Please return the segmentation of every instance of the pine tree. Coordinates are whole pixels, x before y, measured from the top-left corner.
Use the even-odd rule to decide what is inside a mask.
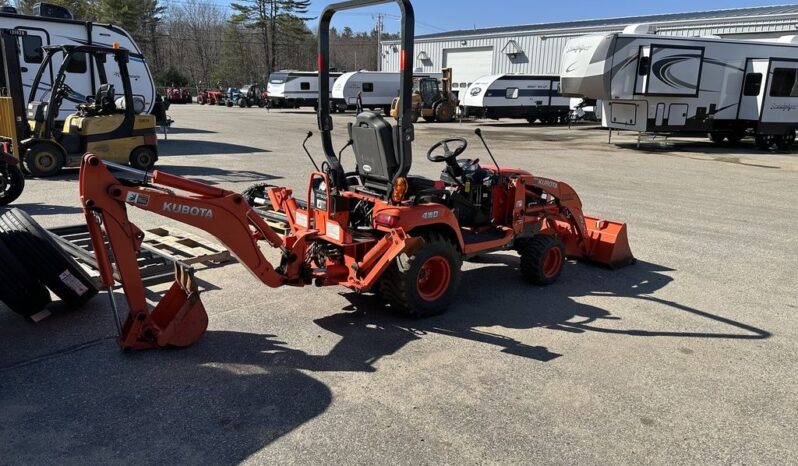
[[[304,21],[312,18],[300,17],[308,13],[310,6],[310,0],[243,0],[243,3],[231,3],[231,7],[236,13],[232,16],[231,21],[257,31],[265,51],[268,65],[266,72],[270,73],[276,69],[278,51],[282,45],[297,40],[306,33],[307,29],[304,25]],[[287,39],[283,42],[278,41],[278,37]]]

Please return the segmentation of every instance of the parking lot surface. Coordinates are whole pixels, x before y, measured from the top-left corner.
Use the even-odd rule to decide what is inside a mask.
[[[117,347],[107,298],[102,293],[80,311],[56,314],[36,325],[0,308],[0,464],[95,464],[117,462],[147,464],[394,464],[578,464],[683,463],[798,464],[798,287],[794,286],[798,252],[798,154],[756,152],[752,144],[727,149],[702,141],[679,140],[636,146],[636,137],[612,135],[594,126],[556,127],[534,126],[511,121],[482,122],[484,134],[500,163],[566,182],[579,192],[587,215],[626,222],[637,264],[617,271],[569,262],[559,282],[543,289],[522,283],[514,253],[496,253],[465,264],[459,301],[443,316],[415,321],[392,314],[374,295],[357,295],[342,288],[266,288],[238,264],[199,271],[210,329],[198,343],[187,349],[123,353]],[[317,131],[313,112],[173,105],[170,112],[176,123],[160,146],[162,170],[237,191],[262,180],[304,193],[311,165],[300,148],[306,131]],[[54,180],[31,180],[17,204],[47,227],[81,223],[76,170],[69,170]],[[476,123],[417,124],[413,173],[435,177],[442,167],[425,160],[426,148],[446,136],[465,136],[471,142],[464,156],[490,160],[473,133]],[[131,219],[144,229],[173,222],[131,209]],[[337,148],[343,145],[350,115],[335,115]],[[319,162],[322,158],[318,135],[308,145]],[[353,167],[353,153],[346,151],[343,164]]]

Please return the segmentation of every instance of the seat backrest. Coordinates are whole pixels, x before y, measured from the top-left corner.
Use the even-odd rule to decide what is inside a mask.
[[[97,110],[101,113],[111,113],[116,110],[115,99],[115,90],[113,84],[103,84],[99,86],[96,94],[95,103]]]
[[[400,168],[396,156],[393,135],[393,129],[389,123],[384,120],[382,116],[374,112],[368,111],[359,113],[351,131],[351,135],[357,166],[357,171],[363,181],[365,186],[385,192],[393,178]]]

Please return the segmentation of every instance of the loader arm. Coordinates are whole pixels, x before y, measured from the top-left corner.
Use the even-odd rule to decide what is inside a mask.
[[[225,244],[247,269],[267,286],[276,287],[288,284],[303,285],[300,268],[306,243],[301,235],[288,248],[283,240],[248,204],[240,194],[157,171],[147,173],[102,161],[89,153],[83,160],[80,173],[80,194],[103,284],[110,292],[115,282],[111,257],[115,263],[130,311],[120,336],[122,347],[132,349],[166,346],[188,346],[201,336],[207,324],[207,316],[198,296],[196,285],[190,270],[177,270],[175,283],[155,309],[150,311],[137,263],[137,253],[144,238],[144,233],[128,219],[126,204],[193,226],[209,233]],[[257,244],[262,239],[282,251],[283,260],[280,269],[276,270],[264,256]],[[109,166],[133,173],[142,183],[122,182],[110,172]],[[183,191],[188,194],[176,194],[172,189]]]

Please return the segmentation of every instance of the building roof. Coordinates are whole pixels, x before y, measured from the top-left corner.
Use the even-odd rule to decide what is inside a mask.
[[[768,6],[706,11],[612,18],[604,19],[532,24],[513,26],[457,30],[416,36],[416,39],[429,39],[476,35],[542,31],[547,30],[592,28],[601,27],[625,26],[630,24],[672,22],[699,20],[724,20],[754,16],[793,15],[798,15],[798,4]]]

